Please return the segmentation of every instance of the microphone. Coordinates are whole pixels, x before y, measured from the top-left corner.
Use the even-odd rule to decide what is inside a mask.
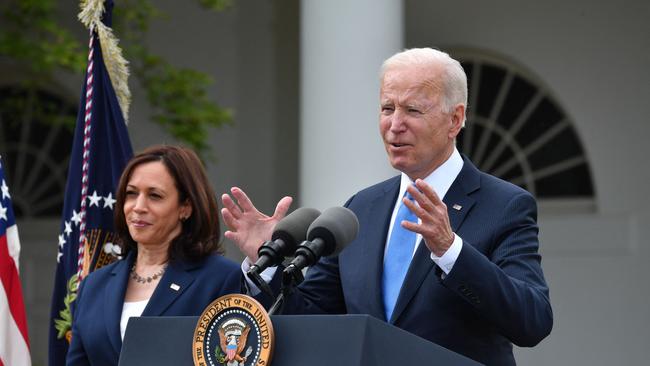
[[[300,242],[306,240],[306,233],[309,226],[320,214],[318,210],[310,208],[303,208],[297,209],[279,221],[274,230],[271,240],[264,243],[258,250],[258,260],[252,265],[247,273],[249,275],[257,275],[270,266],[275,266],[281,264],[285,257],[292,255]]]
[[[310,225],[307,232],[307,240],[300,244],[295,253],[295,258],[285,270],[285,273],[293,273],[306,267],[314,264],[323,256],[337,255],[347,244],[356,238],[358,232],[359,222],[354,212],[349,209],[342,207],[333,207],[327,209],[317,218]]]

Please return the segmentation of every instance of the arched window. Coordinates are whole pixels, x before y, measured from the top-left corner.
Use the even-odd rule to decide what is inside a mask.
[[[60,216],[62,211],[69,157],[72,144],[73,134],[70,122],[74,123],[77,107],[72,103],[66,102],[59,96],[43,89],[27,89],[16,86],[1,86],[0,91],[0,153],[3,157],[6,179],[11,190],[13,205],[17,217],[31,218]]]
[[[542,201],[563,201],[585,208],[593,209],[595,205],[594,190],[588,158],[571,119],[552,95],[532,74],[511,62],[501,58],[464,51],[451,53],[460,61],[468,77],[469,96],[466,127],[458,137],[457,144],[460,151],[468,156],[482,170],[518,185],[530,192]]]

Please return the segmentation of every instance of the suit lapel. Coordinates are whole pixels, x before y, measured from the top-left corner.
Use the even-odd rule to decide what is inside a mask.
[[[194,280],[194,276],[191,270],[194,266],[178,261],[170,262],[170,263],[143,312],[141,316],[161,316],[176,299],[191,285]]]
[[[367,303],[368,314],[380,319],[385,319],[385,312],[382,297],[382,287],[381,285],[383,269],[384,252],[388,227],[400,185],[399,177],[387,185],[385,189],[371,201],[367,217],[371,218],[372,223],[364,228],[365,233],[358,237],[365,237],[364,241],[370,244],[360,249],[364,251],[361,255],[369,259],[363,262],[369,266],[361,272],[365,278],[362,279],[361,296]]]
[[[480,188],[480,173],[476,167],[465,157],[463,157],[464,163],[461,171],[445,196],[443,201],[447,207],[451,227],[454,232],[457,232],[465,218],[475,203],[475,199],[469,195]]]
[[[447,207],[451,227],[454,232],[458,231],[467,214],[476,202],[469,194],[480,188],[480,175],[478,170],[467,158],[463,157],[464,162],[463,167],[446,194],[443,201]],[[396,303],[390,322],[395,323],[399,316],[406,308],[429,273],[435,266],[434,262],[429,258],[431,253],[423,241],[420,241],[419,246],[412,260]]]
[[[120,331],[120,322],[125,295],[129,272],[133,262],[134,252],[132,251],[125,260],[119,261],[112,271],[105,288],[104,299],[103,303],[105,307],[104,317],[109,338],[111,345],[116,353],[119,355],[122,343]]]

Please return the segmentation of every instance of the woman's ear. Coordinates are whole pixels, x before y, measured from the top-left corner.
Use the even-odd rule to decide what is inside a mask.
[[[189,201],[190,200],[186,200],[181,204],[180,211],[180,215],[179,217],[181,221],[184,221],[188,219],[192,214],[192,207]]]

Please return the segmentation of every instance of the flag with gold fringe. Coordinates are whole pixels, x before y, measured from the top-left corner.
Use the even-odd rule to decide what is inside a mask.
[[[90,31],[89,51],[85,82],[82,87],[79,110],[76,125],[66,186],[64,207],[58,240],[57,266],[52,300],[49,343],[49,366],[64,365],[69,344],[71,340],[72,316],[71,311],[80,281],[89,273],[119,258],[119,248],[114,245],[113,214],[115,199],[115,189],[122,171],[132,153],[126,125],[130,95],[127,84],[128,72],[127,65],[111,29],[112,0],[82,0],[79,19]]]

